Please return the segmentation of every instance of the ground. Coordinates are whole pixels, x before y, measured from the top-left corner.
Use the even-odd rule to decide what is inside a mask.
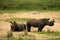
[[[51,27],[48,26],[45,26],[45,28],[43,30],[47,31],[49,28],[51,31],[57,31],[60,32],[60,12],[33,12],[33,11],[30,11],[30,12],[3,13],[3,14],[0,14],[0,37],[1,37],[7,34],[7,32],[9,32],[10,31],[10,26],[11,24],[9,22],[2,21],[3,19],[9,19],[9,18],[35,18],[35,19],[39,19],[39,18],[50,18],[50,20],[53,20],[54,19],[55,20],[55,25]],[[43,34],[42,35],[39,35],[39,34],[28,33],[28,34],[33,35],[36,37],[36,39],[40,40],[39,39],[46,39],[48,36]],[[30,31],[37,31],[37,28],[30,28],[33,29],[33,30]],[[55,38],[55,36],[49,36],[50,39],[52,37]],[[16,34],[16,33],[13,33],[13,34]],[[17,33],[18,34],[18,33]],[[56,37],[57,37],[57,36]]]

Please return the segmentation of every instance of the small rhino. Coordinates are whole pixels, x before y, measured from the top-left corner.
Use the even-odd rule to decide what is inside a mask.
[[[19,24],[14,21],[15,22],[9,22],[12,24],[11,27],[11,31],[22,31],[26,30],[26,25],[24,24]]]

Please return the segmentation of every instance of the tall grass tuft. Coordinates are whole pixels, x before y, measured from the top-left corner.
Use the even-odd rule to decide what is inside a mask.
[[[13,35],[12,31],[8,31],[10,32],[7,32],[7,38],[11,38]]]

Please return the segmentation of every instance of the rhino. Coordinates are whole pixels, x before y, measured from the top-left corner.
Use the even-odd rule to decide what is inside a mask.
[[[42,18],[40,19],[34,19],[28,20],[26,23],[28,33],[29,31],[30,33],[31,29],[32,26],[38,28],[38,32],[41,32],[43,28],[47,25],[49,26],[53,26],[54,24],[54,19],[50,21],[49,22],[50,18]]]
[[[19,24],[14,21],[15,22],[10,22],[11,24],[11,31],[22,31],[26,30],[26,25],[24,24]]]

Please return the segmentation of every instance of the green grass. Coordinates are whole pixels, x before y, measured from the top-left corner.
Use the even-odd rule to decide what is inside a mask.
[[[28,11],[36,10],[40,10],[38,11],[43,10],[60,10],[60,0],[8,0],[4,1],[0,1],[0,7],[1,5],[0,10],[8,10],[6,11],[11,10],[30,10]],[[6,7],[5,8],[5,6],[6,6]]]
[[[51,31],[53,32],[47,32],[43,31],[41,32],[34,32],[32,33],[39,34],[43,34],[55,36],[60,36],[60,32],[54,31],[56,32]]]
[[[15,10],[11,9],[13,10],[0,10],[0,14],[7,13],[12,13],[23,12],[29,12],[33,11],[42,12],[60,12],[60,10],[29,10],[23,9],[21,10],[17,9],[19,10]]]
[[[11,18],[9,19],[2,20],[5,21],[10,22],[11,21],[22,22],[26,21],[32,18]]]
[[[40,32],[32,32],[36,34],[41,34],[39,35],[44,34],[48,36],[57,36],[57,38],[49,38],[45,40],[60,40],[60,32],[54,31],[56,32],[47,32],[44,31]]]
[[[7,40],[37,40],[34,38],[24,38],[26,37],[22,38],[24,37],[16,38],[12,37]]]
[[[7,40],[17,40],[17,38],[12,37]]]
[[[37,40],[34,38],[20,38],[17,40]]]
[[[47,40],[60,40],[60,37],[56,38],[51,38]]]
[[[13,13],[20,12],[24,12],[21,10],[0,10],[0,14],[7,13]]]

